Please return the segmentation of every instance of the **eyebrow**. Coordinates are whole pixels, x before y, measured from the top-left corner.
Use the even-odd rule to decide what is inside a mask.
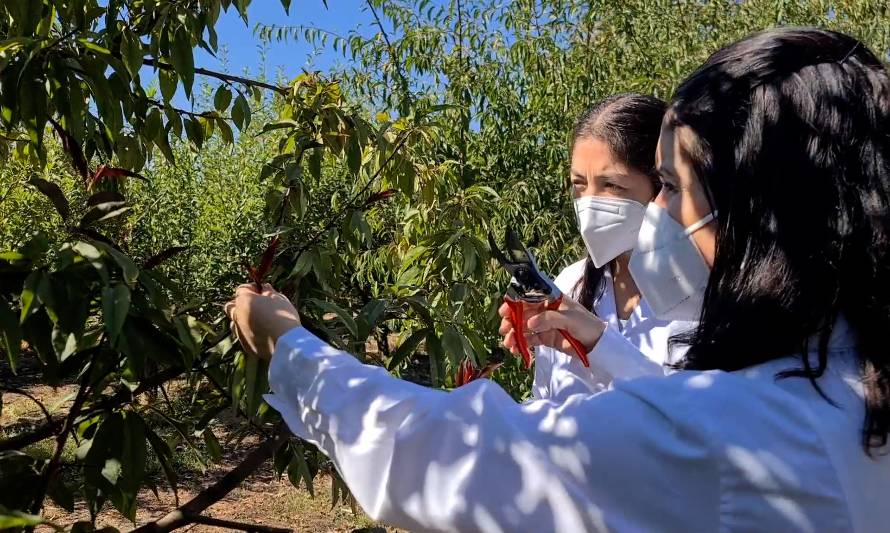
[[[605,172],[601,173],[593,174],[592,179],[619,179],[627,177],[627,175],[619,172]],[[589,178],[585,175],[571,170],[571,174],[573,178],[577,177],[586,180]]]

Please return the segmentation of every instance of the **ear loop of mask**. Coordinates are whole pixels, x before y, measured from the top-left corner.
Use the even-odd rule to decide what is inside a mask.
[[[689,226],[690,227],[685,228],[684,233],[685,236],[690,236],[697,231],[712,221],[716,219],[717,211],[713,211],[698,221]]]

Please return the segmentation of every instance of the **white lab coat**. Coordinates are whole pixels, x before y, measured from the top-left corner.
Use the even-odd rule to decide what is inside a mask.
[[[576,394],[559,401],[535,400],[519,405],[494,382],[482,378],[451,392],[430,389],[391,377],[383,368],[361,364],[351,355],[328,346],[301,327],[280,338],[268,373],[273,394],[266,397],[295,434],[316,444],[331,458],[365,511],[374,519],[414,531],[559,532],[600,531],[625,532],[878,532],[890,530],[890,456],[867,457],[859,443],[865,406],[852,336],[840,322],[830,343],[829,368],[817,382],[836,405],[827,402],[805,378],[774,379],[777,371],[800,366],[799,359],[789,357],[735,372],[677,372],[665,377],[615,381],[612,389],[595,395]]]
[[[669,351],[668,342],[671,336],[691,330],[695,322],[669,321],[657,319],[646,301],[642,299],[624,324],[618,317],[610,268],[605,268],[602,292],[594,303],[594,313],[607,323],[607,327],[598,343],[588,355],[590,366],[585,368],[577,356],[546,347],[536,347],[535,352],[535,375],[532,391],[534,398],[561,399],[573,394],[598,392],[605,389],[616,378],[626,379],[647,376],[664,376],[668,371],[666,364],[677,362],[686,351],[681,345]],[[564,294],[577,299],[576,288],[584,273],[585,259],[566,267],[555,279],[555,283]]]

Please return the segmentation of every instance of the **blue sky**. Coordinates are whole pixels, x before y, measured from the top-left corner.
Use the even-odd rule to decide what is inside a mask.
[[[375,34],[373,18],[364,0],[327,0],[330,8],[326,9],[321,0],[293,0],[288,16],[278,0],[254,0],[249,7],[249,21],[246,26],[233,7],[222,15],[216,27],[221,51],[220,58],[215,58],[203,50],[196,50],[195,65],[215,70],[225,69],[232,74],[243,74],[247,68],[251,75],[256,76],[260,65],[260,39],[253,34],[257,23],[291,26],[307,25],[321,28],[343,35],[358,27],[363,34]],[[265,65],[267,74],[271,79],[277,76],[279,69],[289,79],[299,74],[302,68],[324,70],[342,59],[341,53],[328,50],[314,56],[312,47],[301,41],[291,42],[271,42],[266,50]],[[223,57],[226,64],[222,64]]]

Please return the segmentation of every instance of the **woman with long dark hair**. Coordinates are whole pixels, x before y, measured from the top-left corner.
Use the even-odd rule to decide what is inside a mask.
[[[585,368],[572,352],[566,353],[542,345],[536,351],[533,393],[535,398],[555,399],[570,394],[596,392],[605,388],[615,378],[630,378],[648,374],[663,375],[665,365],[676,362],[676,355],[683,350],[669,350],[668,341],[671,335],[691,330],[692,322],[656,318],[649,304],[643,299],[629,272],[629,260],[648,204],[660,190],[660,183],[655,166],[655,152],[666,103],[655,97],[631,93],[610,96],[595,103],[577,119],[571,135],[569,178],[570,189],[579,230],[587,252],[586,257],[564,269],[554,281],[559,288],[603,320],[604,334],[589,355],[590,368]]]
[[[271,402],[296,434],[315,443],[330,456],[365,510],[372,516],[410,529],[451,531],[887,531],[889,522],[890,348],[885,340],[890,327],[890,77],[881,61],[862,43],[844,34],[814,29],[782,28],[759,33],[721,49],[679,86],[664,121],[657,154],[663,188],[648,210],[629,267],[644,297],[665,309],[699,306],[701,321],[693,333],[676,341],[688,345],[682,371],[664,377],[619,381],[603,393],[517,404],[494,383],[479,379],[448,394],[403,382],[324,344],[302,329],[294,307],[274,291],[241,287],[229,310],[247,350],[275,353],[270,366]],[[553,327],[564,327],[589,348],[598,341],[595,315],[567,299],[562,310],[532,315],[527,325],[543,343]]]

